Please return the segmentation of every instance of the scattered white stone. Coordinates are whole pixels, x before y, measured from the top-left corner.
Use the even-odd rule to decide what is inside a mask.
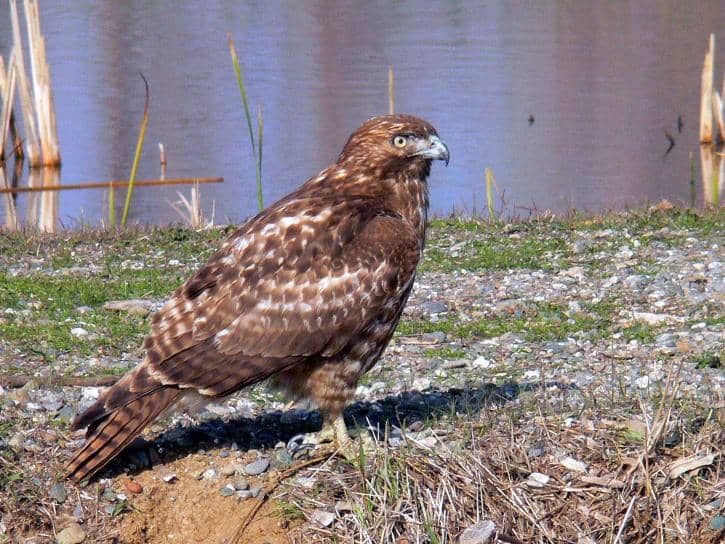
[[[215,477],[216,475],[216,471],[212,468],[205,470],[201,475],[203,479],[211,479]]]
[[[70,332],[74,336],[79,338],[83,337],[87,337],[90,333],[85,329],[81,327],[74,327],[76,328],[72,328]]]
[[[416,377],[413,382],[412,389],[422,391],[426,390],[430,388],[432,383],[430,379],[425,377]]]
[[[458,539],[458,544],[493,544],[496,534],[496,527],[493,521],[487,520],[483,520],[465,529]]]
[[[419,443],[425,447],[432,448],[436,445],[438,441],[437,440],[436,438],[432,436],[428,436],[419,440]]]
[[[176,474],[174,473],[169,473],[171,474],[167,474],[162,477],[162,480],[167,483],[170,483],[175,480],[178,479]]]
[[[542,488],[547,485],[550,480],[549,476],[545,474],[537,472],[534,472],[529,475],[528,479],[524,483],[528,486],[534,488]]]
[[[649,376],[645,375],[638,378],[634,382],[636,386],[640,389],[645,389],[649,386],[650,382],[650,380]]]
[[[82,396],[87,399],[95,400],[99,398],[100,392],[100,387],[82,387]]]
[[[472,366],[475,368],[485,369],[490,367],[491,365],[491,361],[482,356],[478,356],[472,363]]]
[[[323,527],[329,527],[334,522],[336,515],[333,513],[318,509],[313,512],[311,516],[311,521]]]
[[[529,370],[524,373],[524,379],[529,380],[535,380],[540,378],[541,374],[540,370],[538,369],[534,369],[536,370]]]
[[[649,325],[657,325],[680,322],[684,321],[683,318],[666,314],[658,314],[646,312],[633,312],[632,317],[635,321],[643,322]]]
[[[85,540],[86,534],[82,527],[76,523],[71,523],[56,535],[56,542],[59,544],[80,544]]]
[[[575,459],[571,457],[566,457],[558,461],[560,465],[570,470],[577,472],[585,473],[587,470],[587,464],[581,461]]]

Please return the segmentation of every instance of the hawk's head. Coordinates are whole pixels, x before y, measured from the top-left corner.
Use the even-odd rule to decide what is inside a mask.
[[[438,136],[434,127],[426,121],[411,115],[398,114],[374,117],[366,122],[354,133],[350,136],[337,161],[338,165],[350,166],[360,169],[391,173],[413,167],[417,167],[427,171],[432,160],[444,160],[447,165],[450,157],[448,147]]]

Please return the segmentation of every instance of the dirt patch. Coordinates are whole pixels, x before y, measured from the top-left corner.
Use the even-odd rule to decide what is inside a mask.
[[[219,493],[225,483],[223,479],[211,486],[208,480],[196,478],[198,474],[209,468],[209,464],[203,460],[194,456],[175,461],[153,470],[144,471],[133,479],[143,487],[142,494],[129,497],[133,511],[125,516],[121,524],[120,541],[128,544],[197,543],[224,543],[230,541],[242,520],[255,503],[255,499],[241,501],[232,496],[226,497]],[[240,543],[257,544],[287,544],[289,527],[286,521],[277,514],[274,502],[267,502],[257,514]],[[162,477],[172,473],[178,477],[168,484]]]

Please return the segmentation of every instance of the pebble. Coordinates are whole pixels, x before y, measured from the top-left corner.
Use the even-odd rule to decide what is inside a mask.
[[[143,487],[137,482],[133,480],[129,479],[129,480],[124,481],[124,486],[127,491],[134,494],[139,494],[143,492]]]
[[[248,475],[252,476],[261,474],[265,472],[269,467],[270,463],[269,459],[265,458],[260,458],[244,466],[244,472]]]
[[[49,497],[59,503],[64,503],[67,497],[67,492],[64,486],[60,483],[56,483],[51,486],[49,493]]]
[[[458,359],[456,360],[445,361],[441,366],[444,369],[457,369],[464,368],[468,367],[469,362],[465,359]]]
[[[75,327],[70,330],[70,333],[74,336],[80,338],[89,336],[89,332],[85,329],[81,327]]]
[[[56,540],[57,544],[80,544],[85,540],[86,534],[82,527],[76,523],[71,523],[56,535]]]
[[[198,479],[212,479],[216,477],[216,470],[212,468],[211,468],[204,471],[200,474]]]
[[[485,369],[490,367],[491,365],[491,361],[485,357],[483,356],[477,356],[472,363],[473,368],[481,369]]]
[[[167,474],[162,477],[162,480],[167,483],[170,483],[175,480],[178,479],[176,474],[174,473],[169,473],[171,474]]]
[[[587,470],[587,464],[581,461],[575,459],[571,457],[566,457],[558,461],[560,465],[570,470],[577,472],[585,473]]]
[[[448,311],[448,307],[446,303],[442,301],[430,301],[428,302],[424,302],[420,307],[423,312],[429,314],[434,314],[443,313]]]
[[[138,299],[126,300],[109,301],[103,304],[103,309],[109,311],[114,311],[127,313],[131,315],[144,316],[148,315],[154,304],[154,302],[150,300]]]
[[[233,485],[229,484],[227,484],[220,489],[220,492],[221,496],[230,496],[234,494],[235,494],[235,489]]]
[[[492,544],[494,540],[496,532],[496,527],[493,521],[487,520],[483,520],[465,529],[458,539],[458,544]]]
[[[336,518],[335,514],[327,511],[318,509],[311,514],[310,521],[319,525],[326,528],[332,525]]]
[[[249,482],[245,479],[244,478],[240,478],[235,481],[233,485],[235,489],[239,491],[244,490],[248,490],[250,486]]]
[[[538,472],[534,472],[529,475],[528,479],[524,483],[528,486],[534,488],[542,488],[547,485],[550,479],[548,475]]]
[[[220,474],[225,477],[231,476],[235,474],[239,474],[243,472],[244,468],[242,465],[236,463],[232,464],[226,465],[220,469]]]
[[[710,529],[714,531],[719,531],[725,528],[725,516],[719,515],[712,518],[709,525]]]

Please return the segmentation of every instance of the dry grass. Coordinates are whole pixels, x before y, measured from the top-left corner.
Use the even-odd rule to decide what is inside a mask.
[[[725,497],[722,446],[725,437],[721,420],[723,408],[707,408],[678,397],[674,378],[660,399],[582,412],[569,418],[559,415],[545,416],[530,408],[515,414],[507,408],[483,412],[475,419],[459,416],[449,420],[447,434],[439,435],[435,444],[415,439],[415,433],[407,434],[404,448],[385,448],[358,468],[344,463],[317,469],[306,475],[316,481],[311,492],[297,481],[277,497],[287,512],[303,513],[311,521],[315,509],[336,513],[335,523],[327,528],[310,521],[297,536],[298,542],[425,543],[456,543],[462,530],[479,520],[490,519],[496,524],[499,543],[706,543],[722,542],[725,532],[711,530],[709,522],[725,505],[706,506]]]

